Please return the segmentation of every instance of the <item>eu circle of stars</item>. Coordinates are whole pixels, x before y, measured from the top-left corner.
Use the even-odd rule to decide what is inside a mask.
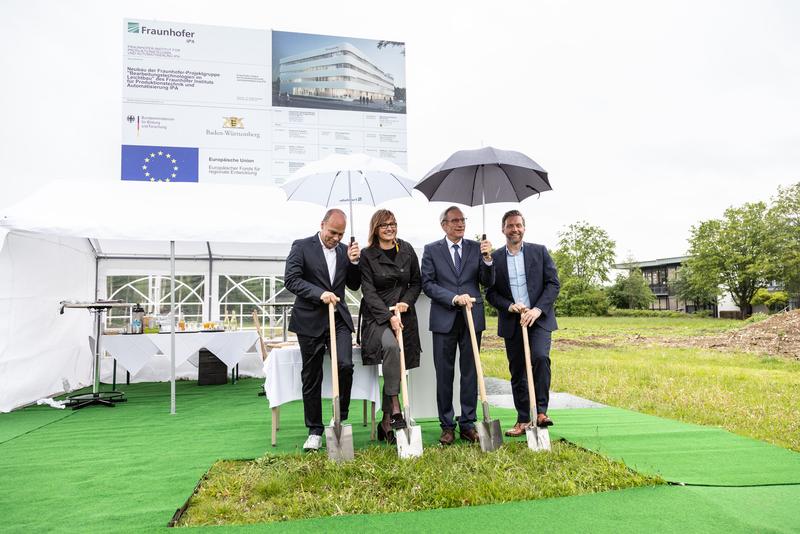
[[[176,159],[169,153],[165,153],[161,150],[156,152],[152,152],[144,158],[144,162],[141,167],[144,173],[145,178],[152,182],[169,182],[177,177],[177,173],[179,169]]]

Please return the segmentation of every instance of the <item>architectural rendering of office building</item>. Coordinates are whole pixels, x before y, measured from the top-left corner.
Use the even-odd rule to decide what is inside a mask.
[[[392,75],[383,71],[363,52],[351,44],[345,42],[297,54],[279,59],[280,94],[293,96],[312,97],[344,101],[355,101],[366,99],[371,102],[386,102],[394,98],[394,80]]]

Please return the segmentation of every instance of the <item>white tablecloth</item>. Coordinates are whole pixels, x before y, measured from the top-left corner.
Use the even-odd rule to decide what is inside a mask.
[[[235,366],[247,353],[254,352],[258,337],[256,331],[238,331],[236,332],[213,332],[179,333],[175,334],[175,357],[176,367],[187,361],[197,366],[197,353],[202,348],[209,350],[230,368]],[[101,342],[101,350],[109,353],[134,375],[155,355],[170,355],[170,334],[142,334],[140,335],[104,335]]]
[[[299,346],[272,349],[264,365],[265,376],[265,391],[271,407],[277,406],[292,401],[302,399],[302,384],[301,380],[302,358]],[[377,365],[367,366],[362,365],[360,348],[353,348],[354,373],[350,399],[362,399],[374,402],[380,407],[381,398]],[[326,355],[323,366],[322,398],[331,398],[332,394],[331,379],[331,359]]]

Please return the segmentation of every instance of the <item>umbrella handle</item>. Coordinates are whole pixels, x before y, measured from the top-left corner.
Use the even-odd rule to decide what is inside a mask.
[[[491,261],[491,254],[487,253],[483,255],[483,258],[488,261]],[[484,234],[482,234],[481,240],[484,241],[487,239],[485,232]]]

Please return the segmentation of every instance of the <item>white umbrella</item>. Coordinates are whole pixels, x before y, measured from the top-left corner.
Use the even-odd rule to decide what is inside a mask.
[[[393,163],[363,154],[333,154],[321,160],[309,163],[294,173],[289,182],[281,186],[286,191],[288,200],[306,201],[327,207],[345,204],[349,204],[351,236],[354,240],[352,203],[358,203],[376,206],[388,200],[412,195],[415,182],[407,178],[404,170]]]

